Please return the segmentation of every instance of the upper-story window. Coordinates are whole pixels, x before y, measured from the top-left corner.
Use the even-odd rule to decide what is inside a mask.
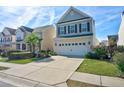
[[[68,27],[68,31],[69,35],[71,33],[77,33],[77,24],[71,24],[73,25],[69,25]]]
[[[79,31],[82,32],[89,32],[90,30],[90,23],[88,21],[87,23],[83,23],[79,24]]]
[[[18,40],[22,40],[22,38],[18,36],[17,39]]]
[[[75,25],[70,25],[70,31],[71,33],[75,33]]]
[[[64,34],[65,33],[64,26],[60,26],[60,34]]]

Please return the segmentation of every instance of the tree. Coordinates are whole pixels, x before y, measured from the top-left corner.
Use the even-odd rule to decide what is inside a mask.
[[[35,47],[38,43],[39,49],[40,51],[41,47],[41,40],[39,36],[35,33],[31,33],[31,34],[26,36],[25,40],[30,46],[30,52],[34,52],[33,53],[35,52]]]
[[[115,51],[117,48],[117,39],[115,38],[110,38],[109,41],[109,45],[108,49],[109,47],[109,52],[111,56],[113,56]]]

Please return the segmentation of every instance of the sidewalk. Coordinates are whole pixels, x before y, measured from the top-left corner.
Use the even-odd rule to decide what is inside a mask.
[[[116,77],[103,76],[90,74],[78,72],[75,72],[70,79],[73,80],[87,83],[101,86],[114,87],[124,87],[124,79],[123,79]]]

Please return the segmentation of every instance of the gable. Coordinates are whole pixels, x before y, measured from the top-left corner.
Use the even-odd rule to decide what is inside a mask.
[[[58,23],[71,21],[85,18],[90,17],[90,16],[80,11],[73,7],[70,7],[60,19],[58,22]]]
[[[7,35],[11,35],[11,33],[5,28],[3,31],[4,34]]]

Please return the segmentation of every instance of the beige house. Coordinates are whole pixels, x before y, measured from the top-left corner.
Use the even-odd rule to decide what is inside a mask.
[[[54,43],[54,39],[52,38],[55,38],[56,35],[55,28],[53,25],[48,25],[46,26],[45,26],[34,28],[33,33],[37,33],[37,36],[38,34],[41,38],[42,39],[41,44],[41,50],[53,50]]]
[[[118,35],[118,45],[123,45],[124,47],[124,11],[122,14],[122,19],[119,30]]]
[[[82,57],[89,52],[93,50],[90,48],[99,44],[99,42],[96,38],[95,31],[95,22],[92,17],[73,7],[70,7],[60,19],[57,23],[56,26],[57,31],[56,29],[56,31],[57,35],[55,39],[54,50],[57,54],[62,55],[73,56],[77,56]]]
[[[14,49],[15,51],[16,47],[16,38],[15,33],[16,29],[11,28],[7,27],[6,26],[0,34],[0,48],[5,49]]]

